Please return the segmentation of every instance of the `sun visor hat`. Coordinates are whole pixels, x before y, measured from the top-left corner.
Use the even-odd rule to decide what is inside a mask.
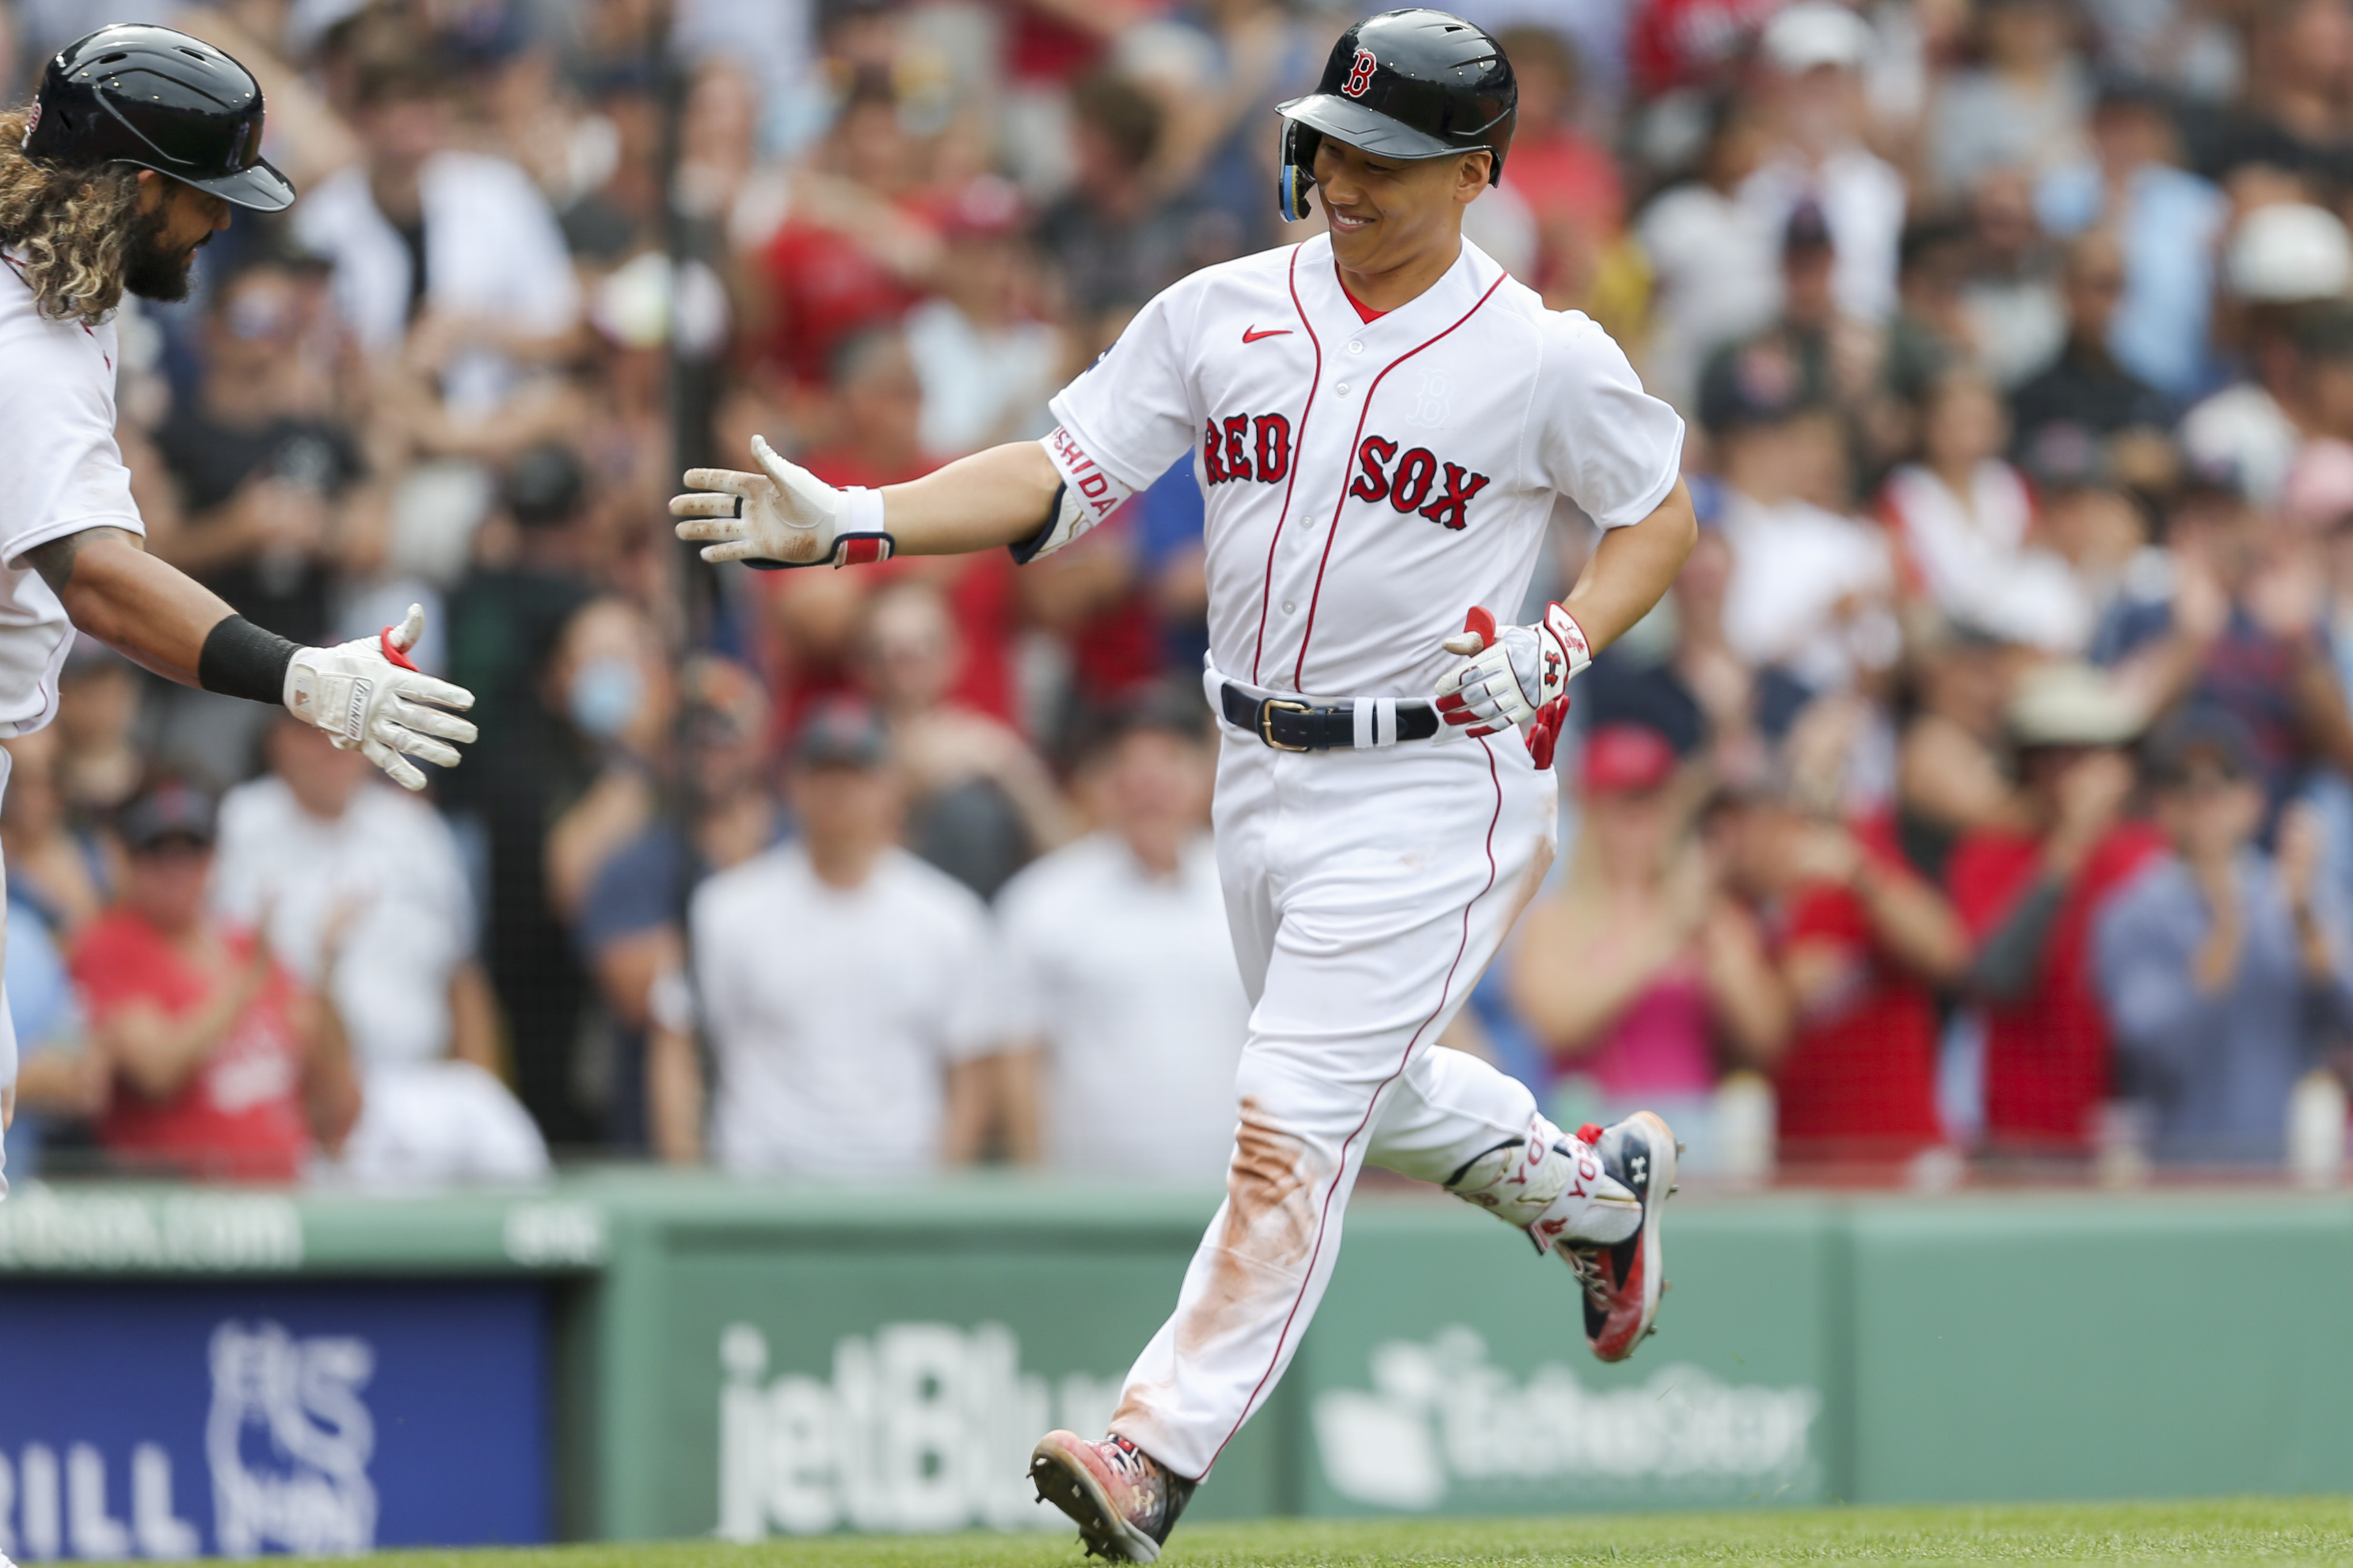
[[[92,32],[51,58],[44,70],[23,144],[27,156],[70,167],[121,162],[171,176],[243,207],[270,213],[287,208],[296,197],[291,182],[260,157],[265,111],[261,88],[244,66],[204,41],[166,27],[120,23]]]
[[[1468,22],[1441,11],[1409,8],[1376,15],[1345,32],[1333,47],[1315,92],[1276,106],[1284,120],[1279,207],[1287,222],[1306,217],[1315,151],[1324,136],[1379,157],[1413,161],[1483,149],[1493,154],[1490,181],[1499,184],[1514,122],[1517,89],[1510,64],[1494,38]]]

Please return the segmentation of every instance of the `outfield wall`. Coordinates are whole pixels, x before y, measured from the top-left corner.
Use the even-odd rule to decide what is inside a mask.
[[[1165,1313],[1215,1194],[1155,1191],[1082,1194],[1023,1182],[978,1180],[876,1197],[635,1172],[586,1176],[529,1196],[370,1201],[118,1188],[34,1190],[0,1207],[0,1549],[22,1560],[445,1542],[1053,1525],[1020,1478],[1029,1445],[1050,1424],[1100,1428],[1128,1359]],[[1627,1367],[1599,1368],[1584,1353],[1569,1276],[1485,1215],[1440,1198],[1367,1194],[1353,1207],[1335,1280],[1289,1377],[1196,1500],[1200,1518],[2349,1491],[2353,1484],[2353,1198],[2263,1193],[1677,1199],[1662,1331]]]

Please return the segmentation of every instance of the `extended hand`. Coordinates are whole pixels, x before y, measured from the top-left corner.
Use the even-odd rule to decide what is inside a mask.
[[[1556,604],[1549,606],[1542,624],[1497,628],[1490,612],[1476,606],[1468,613],[1464,632],[1443,641],[1447,652],[1470,657],[1470,662],[1449,672],[1439,683],[1436,707],[1446,724],[1463,727],[1471,736],[1483,736],[1514,725],[1525,729],[1527,748],[1539,769],[1548,768],[1567,709],[1567,684],[1591,659],[1585,637],[1567,612]]]
[[[298,650],[288,669],[283,701],[294,716],[328,732],[338,749],[357,750],[405,788],[421,791],[427,777],[406,758],[415,756],[441,766],[456,766],[460,755],[448,742],[471,743],[478,736],[475,725],[441,710],[471,708],[471,692],[418,672],[407,656],[423,633],[423,607],[412,604],[400,626],[330,647]]]
[[[688,469],[683,479],[695,491],[672,498],[670,507],[680,540],[705,543],[700,553],[709,563],[742,562],[761,568],[868,563],[890,558],[892,541],[882,529],[880,495],[866,489],[837,489],[776,454],[762,437],[754,435],[749,446],[759,472],[709,468]]]

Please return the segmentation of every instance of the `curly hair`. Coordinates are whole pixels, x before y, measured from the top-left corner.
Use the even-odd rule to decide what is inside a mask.
[[[139,189],[138,169],[120,163],[74,169],[27,157],[21,149],[29,114],[21,110],[0,115],[0,242],[22,257],[16,269],[34,294],[39,313],[50,319],[95,324],[121,303],[132,246]]]

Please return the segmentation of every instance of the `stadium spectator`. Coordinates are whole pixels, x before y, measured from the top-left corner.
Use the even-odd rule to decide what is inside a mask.
[[[1198,699],[1178,691],[1130,707],[1084,771],[1083,786],[1101,826],[1020,872],[999,896],[1008,1141],[1014,1156],[1074,1173],[1116,1168],[1132,1175],[1218,1181],[1234,1138],[1233,1082],[1250,1011],[1235,964],[1207,816],[1214,763]],[[1142,1125],[1122,1110],[1139,1103],[1154,1107]]]
[[[2119,365],[2170,397],[2184,400],[2200,391],[2209,365],[2214,251],[2227,216],[2227,199],[2213,185],[2175,165],[2172,129],[2161,102],[2144,86],[2113,82],[2101,92],[2092,121],[2093,155],[2053,170],[2041,182],[2036,201],[2046,229],[2066,239],[2100,226],[2115,230],[2124,260],[2124,289],[2109,324],[2108,345]]]
[[[801,837],[713,877],[694,892],[689,918],[695,984],[717,1076],[711,1097],[710,1145],[714,1162],[736,1173],[780,1172],[839,1180],[922,1173],[974,1158],[986,1123],[997,1033],[987,911],[972,892],[895,846],[902,794],[880,716],[843,700],[814,710],[795,741],[786,791]],[[803,934],[789,955],[780,955],[772,932],[786,926]]]
[[[138,734],[144,675],[132,662],[92,638],[76,640],[58,676],[59,707],[53,727],[58,737],[57,780],[69,816],[86,826],[119,806],[136,788],[147,765]]]
[[[1778,1160],[1786,1167],[1840,1167],[1902,1171],[1945,1142],[1936,1110],[1937,989],[1959,979],[1968,963],[1969,942],[1950,905],[1907,866],[1885,815],[1851,825],[1799,809],[1785,795],[1759,794],[1733,805],[1721,827],[1736,887],[1769,914],[1773,968],[1792,1014],[1783,1045],[1768,1058],[1776,1086]]]
[[[2336,215],[2306,202],[2280,202],[2249,212],[2237,225],[2226,247],[2223,273],[2230,302],[2235,306],[2238,342],[2245,378],[2218,389],[2188,411],[2179,435],[2187,462],[2211,474],[2233,477],[2254,503],[2268,508],[2277,502],[2305,435],[2307,366],[2346,352],[2342,300],[2353,280],[2353,239]]]
[[[2092,92],[2086,71],[2069,47],[2073,16],[2063,0],[1979,0],[1974,10],[1975,47],[1982,63],[1948,73],[1938,85],[1925,136],[1933,181],[1947,200],[1967,192],[1985,174],[2013,169],[2040,170],[2081,154]]]
[[[2031,182],[2021,171],[2000,171],[1978,180],[1968,207],[1974,251],[1963,292],[1968,327],[1967,336],[1983,370],[2009,394],[2050,363],[2064,342],[2069,325],[2059,283],[2057,250],[2042,232],[2034,212]]]
[[[332,262],[335,307],[366,352],[380,360],[400,355],[436,377],[453,413],[462,418],[488,414],[511,395],[523,374],[569,352],[580,315],[580,291],[562,235],[545,199],[523,171],[509,162],[453,145],[451,79],[446,65],[419,48],[366,59],[358,64],[353,116],[365,158],[309,191],[291,214],[293,232],[305,247]]]
[[[1769,337],[1720,361],[1703,396],[1703,418],[1710,429],[1724,491],[1720,522],[1733,559],[1721,612],[1725,639],[1731,650],[1776,688],[1760,699],[1759,718],[1768,733],[1778,734],[1810,694],[1849,688],[1861,673],[1888,669],[1900,649],[1900,630],[1890,609],[1895,580],[1884,535],[1821,503],[1842,487],[1847,456],[1842,427],[1830,409],[1806,399],[1801,364]]]
[[[1040,215],[1035,234],[1041,251],[1051,259],[1079,318],[1091,319],[1114,307],[1132,309],[1209,258],[1192,254],[1190,215],[1180,202],[1156,202],[1148,173],[1160,151],[1165,124],[1161,108],[1136,86],[1106,71],[1082,79],[1071,96],[1071,142],[1076,177],[1071,189]]]
[[[1647,386],[1687,412],[1696,411],[1702,369],[1719,348],[1759,333],[1774,320],[1781,303],[1780,257],[1786,223],[1739,200],[1739,191],[1763,158],[1767,141],[1758,112],[1746,98],[1725,95],[1713,103],[1705,139],[1692,177],[1672,184],[1642,208],[1635,231],[1655,277],[1651,338],[1642,363]]]
[[[1835,0],[1797,0],[1775,14],[1761,34],[1757,53],[1767,68],[1767,115],[1773,145],[1759,168],[1741,185],[1740,199],[1781,225],[1806,201],[1820,205],[1836,252],[1833,289],[1840,311],[1862,321],[1880,322],[1894,310],[1899,239],[1905,221],[1907,196],[1902,176],[1864,145],[1865,112],[1861,74],[1874,45],[1868,23]]]
[[[60,785],[60,726],[54,725],[6,742],[5,794],[0,795],[0,854],[4,852],[8,898],[39,921],[58,944],[69,944],[110,902],[120,877],[120,857],[115,846],[91,826],[73,820]]]
[[[1896,766],[1895,826],[1908,863],[1934,885],[1942,886],[1952,850],[1963,836],[1979,829],[2028,831],[2032,826],[2031,808],[2011,775],[2004,714],[2018,669],[2031,655],[1968,625],[1923,616],[1915,625],[1910,655],[1913,710],[1900,736]]]
[[[768,699],[753,677],[740,666],[707,654],[690,660],[680,674],[685,708],[681,779],[687,820],[660,812],[606,861],[591,883],[576,924],[576,938],[616,1036],[609,1141],[619,1149],[649,1151],[667,1162],[692,1164],[703,1159],[702,1075],[686,975],[685,917],[693,890],[711,875],[734,867],[783,841],[788,826],[767,780]]]
[[[886,720],[907,799],[907,839],[915,853],[986,898],[993,898],[1009,878],[1038,853],[1059,847],[1071,837],[1076,825],[1042,761],[1013,729],[955,700],[951,691],[959,663],[958,632],[943,595],[922,580],[909,578],[888,584],[871,599],[858,644],[866,666],[865,684]]]
[[[1549,1055],[1555,1072],[1584,1078],[1590,1086],[1590,1119],[1606,1122],[1636,1104],[1662,1107],[1700,1171],[1715,1163],[1712,1098],[1720,1066],[1770,1063],[1785,1045],[1791,1020],[1788,996],[1767,957],[1763,931],[1724,883],[1725,870],[1693,836],[1692,779],[1677,780],[1675,754],[1657,731],[1623,721],[1597,728],[1587,739],[1579,768],[1580,829],[1572,869],[1556,893],[1538,900],[1525,917],[1507,974],[1511,1004]]]
[[[2190,710],[2154,733],[2147,749],[2156,816],[2172,848],[2111,895],[2096,918],[2093,940],[2100,989],[2115,1036],[2124,1091],[2149,1110],[2148,1153],[2162,1163],[2278,1163],[2283,1156],[2291,1087],[2337,1041],[2353,1033],[2353,948],[2348,948],[2343,913],[2322,878],[2321,821],[2306,808],[2292,808],[2282,824],[2275,855],[2254,844],[2266,803],[2246,727],[2219,711]]]
[[[417,798],[375,784],[375,772],[358,752],[337,750],[322,731],[283,715],[266,733],[269,774],[234,788],[222,801],[212,888],[213,907],[235,926],[260,931],[271,951],[303,988],[328,999],[343,1026],[364,1088],[363,1110],[340,1155],[339,1174],[360,1186],[391,1187],[462,1180],[528,1181],[546,1173],[548,1155],[537,1130],[496,1076],[501,1057],[496,1006],[475,946],[473,903],[456,841],[440,816]]]
[[[109,1157],[127,1168],[211,1180],[291,1182],[315,1152],[334,1156],[361,1112],[361,1089],[332,997],[305,992],[275,957],[263,933],[230,926],[206,905],[216,826],[215,801],[193,784],[166,778],[146,787],[124,807],[119,827],[130,858],[120,900],[84,932],[74,952],[70,969],[86,1002],[92,1038],[111,1075],[111,1096],[98,1129]],[[324,940],[331,948],[347,932],[330,931]]]
[[[1968,984],[1985,1010],[1984,1116],[1989,1151],[2003,1157],[2031,1160],[2081,1156],[2093,1148],[2095,1115],[2108,1096],[2113,1054],[2092,968],[2090,926],[2103,900],[2143,868],[2163,846],[2155,829],[2126,816],[2134,785],[2133,767],[2124,749],[2144,726],[2138,704],[2096,670],[2064,663],[2039,668],[2022,680],[2005,715],[2031,816],[2031,826],[1985,826],[1965,836],[1954,850],[1947,876],[1953,900],[1975,943]]]
[[[937,293],[912,309],[905,321],[905,340],[923,397],[919,434],[922,450],[950,458],[1021,437],[1045,434],[1045,400],[1054,391],[1064,352],[1058,331],[1031,315],[1039,304],[1037,266],[1023,242],[1023,208],[1018,188],[1000,177],[986,174],[965,184],[946,203],[942,226],[945,248]]]
[[[1930,380],[1920,406],[1920,460],[1900,467],[1887,480],[1883,504],[1911,583],[1922,602],[1946,616],[2062,656],[2081,654],[2093,630],[2091,606],[2065,561],[2034,539],[2034,503],[2023,478],[1999,456],[2007,446],[2007,418],[1996,389],[1977,372],[1957,363]]]
[[[2010,395],[2013,451],[2030,464],[2058,430],[2077,433],[2077,437],[2104,444],[2127,431],[2160,438],[2172,422],[2171,401],[2118,363],[2110,345],[2116,309],[2126,286],[2124,257],[2114,232],[2105,227],[2084,231],[2067,245],[2063,278],[2067,335],[2058,355]]]

